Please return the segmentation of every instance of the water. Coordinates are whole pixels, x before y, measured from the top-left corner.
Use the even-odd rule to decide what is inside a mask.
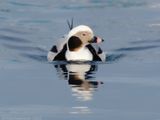
[[[80,1],[76,0],[39,0],[37,3],[37,0],[1,0],[0,3],[0,120],[54,120],[76,119],[95,120],[99,119],[104,120],[108,119],[113,120],[145,120],[160,120],[160,93],[160,74],[159,76],[160,67],[160,0],[84,0]],[[48,63],[46,57],[47,52],[55,41],[69,30],[67,25],[66,20],[74,17],[75,25],[84,24],[89,25],[97,35],[103,37],[106,41],[101,45],[107,52],[107,59],[106,63],[86,63],[82,64],[78,63],[56,63]]]

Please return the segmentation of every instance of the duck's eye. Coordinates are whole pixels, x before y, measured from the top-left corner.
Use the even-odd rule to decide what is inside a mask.
[[[82,36],[86,36],[85,32],[84,34],[83,32]]]

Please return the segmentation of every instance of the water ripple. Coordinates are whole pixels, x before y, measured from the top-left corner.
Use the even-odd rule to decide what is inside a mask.
[[[64,5],[60,8],[65,9],[70,9],[74,10],[72,9],[77,10],[83,9],[94,8],[102,8],[100,9],[104,8],[109,7],[113,7],[120,8],[118,7],[122,8],[135,7],[143,6],[147,4],[146,2],[142,2],[138,1],[140,2],[136,1],[137,2],[133,1],[135,2],[129,1],[120,1],[122,0],[118,1],[109,0],[105,1],[98,1],[94,0],[96,1],[90,1],[89,3],[89,1],[85,3],[81,2],[80,4],[72,4],[74,3],[70,4]]]
[[[26,39],[17,37],[10,36],[4,35],[0,35],[0,40],[11,42],[13,42],[20,43],[18,42],[23,43],[30,43],[30,41]]]
[[[131,47],[121,48],[114,50],[116,51],[120,51],[118,52],[125,51],[141,51],[145,50],[152,49],[160,47],[160,46],[154,45],[149,45],[147,46],[141,46]]]
[[[160,39],[155,39],[157,40],[146,40],[134,41],[130,43],[132,44],[139,44],[152,43],[160,43]]]
[[[8,13],[12,10],[8,9],[4,8],[6,9],[0,9],[0,12]]]
[[[44,5],[40,5],[31,3],[24,3],[20,2],[10,1],[9,3],[16,6],[27,7],[44,7]]]
[[[47,62],[47,56],[45,55],[41,55],[33,54],[24,53],[20,54],[23,58],[24,57],[40,62]]]
[[[8,48],[20,51],[26,51],[31,52],[29,51],[33,52],[37,52],[35,51],[42,53],[47,53],[47,50],[44,49],[40,47],[30,46],[26,46],[20,45],[22,46],[18,45],[4,44],[2,45]]]
[[[12,50],[13,51],[14,49],[15,51],[16,49],[15,54],[17,50],[19,52],[21,53],[17,53],[19,55],[25,58],[25,59],[27,58],[38,61],[39,62],[47,62],[47,50],[44,49],[44,48],[36,46],[24,45],[19,45],[15,44],[17,45],[3,43],[2,46]]]
[[[10,33],[14,33],[18,34],[16,33],[21,34],[28,34],[29,32],[24,31],[20,30],[24,28],[18,29],[9,28],[5,27],[7,28],[0,28],[0,31]],[[4,36],[3,34],[2,36]]]
[[[107,55],[106,60],[107,63],[111,63],[116,62],[125,57],[126,57],[126,54],[122,53],[124,54],[121,53],[119,54],[111,54]]]

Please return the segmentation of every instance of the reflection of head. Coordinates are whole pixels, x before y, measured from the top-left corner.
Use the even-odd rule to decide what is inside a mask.
[[[99,81],[95,81],[91,80],[94,79],[94,74],[97,69],[97,67],[96,65],[84,64],[63,64],[59,65],[55,65],[55,66],[57,70],[61,75],[59,76],[63,76],[65,80],[68,80],[68,84],[71,86],[74,97],[75,96],[79,99],[77,100],[85,101],[90,100],[92,99],[93,91],[97,88],[99,84],[101,84],[103,83]]]

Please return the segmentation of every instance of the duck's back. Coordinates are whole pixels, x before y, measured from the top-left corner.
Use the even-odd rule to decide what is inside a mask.
[[[67,37],[65,34],[64,36],[57,40],[55,46],[54,44],[48,53],[47,58],[49,62],[50,60],[50,62],[54,60],[65,60],[65,58],[63,57],[65,54],[66,49],[67,49],[66,45],[67,41]]]

